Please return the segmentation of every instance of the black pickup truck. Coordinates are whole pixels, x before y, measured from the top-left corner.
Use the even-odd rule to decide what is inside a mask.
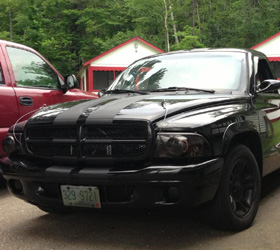
[[[100,92],[101,98],[95,100],[70,102],[51,106],[41,109],[27,121],[13,126],[2,144],[9,156],[2,159],[2,173],[12,194],[48,212],[66,212],[78,209],[93,210],[183,209],[199,207],[208,222],[215,227],[231,230],[243,230],[251,225],[256,215],[260,198],[261,178],[280,167],[280,96],[278,92],[280,81],[276,80],[265,55],[256,51],[239,49],[198,49],[189,51],[180,51],[148,57],[137,61],[128,67],[112,84],[108,89]]]

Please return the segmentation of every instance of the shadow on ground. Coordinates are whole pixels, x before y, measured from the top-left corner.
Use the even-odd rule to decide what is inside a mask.
[[[24,239],[32,236],[32,240],[42,244],[45,242],[54,242],[57,249],[122,249],[142,249],[146,248],[155,249],[180,249],[187,248],[196,249],[198,247],[222,238],[229,238],[239,233],[216,230],[204,224],[195,211],[187,211],[189,212],[169,213],[140,213],[110,212],[78,213],[66,215],[56,215],[41,213],[38,216],[32,217],[24,223],[24,230],[17,230],[14,226],[13,230],[17,237]],[[280,170],[268,176],[263,179],[261,204],[268,197],[272,196],[280,187],[279,181],[280,177]]]

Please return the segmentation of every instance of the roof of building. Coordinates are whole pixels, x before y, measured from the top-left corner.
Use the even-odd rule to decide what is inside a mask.
[[[279,35],[280,37],[280,32],[272,36],[261,42],[256,45],[255,44],[252,48],[251,46],[251,49],[255,49],[268,42],[278,37]]]
[[[256,50],[263,52],[267,56],[270,61],[280,61],[280,32],[279,32],[263,41],[250,48]]]
[[[139,37],[135,37],[131,39],[111,49],[99,55],[98,56],[91,59],[83,64],[83,66],[86,66],[106,55],[107,55],[112,52],[124,46],[137,40],[147,45],[153,49],[161,53],[165,52],[164,51],[158,48],[150,43],[149,43],[143,39]]]

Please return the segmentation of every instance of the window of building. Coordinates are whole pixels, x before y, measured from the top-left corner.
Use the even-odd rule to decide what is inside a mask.
[[[276,74],[277,78],[280,78],[280,61],[271,61],[270,63]]]
[[[122,71],[93,71],[93,85],[95,90],[100,90],[108,88],[115,79],[121,72]]]

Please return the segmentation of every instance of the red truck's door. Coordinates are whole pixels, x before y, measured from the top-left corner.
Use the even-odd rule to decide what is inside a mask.
[[[9,73],[3,52],[1,46],[0,47],[0,144],[3,141],[10,126],[15,123],[18,118],[18,112],[17,101],[16,96],[14,90],[11,85],[11,81]],[[5,154],[1,146],[0,147],[0,157]]]
[[[19,117],[22,117],[22,121],[26,119],[38,109],[44,105],[49,105],[83,98],[79,95],[70,93],[64,94],[61,88],[61,84],[63,84],[62,78],[56,70],[42,57],[34,51],[28,51],[25,47],[24,49],[14,46],[5,46],[6,50],[7,64],[9,64],[12,70],[11,77],[18,104],[19,112]]]

